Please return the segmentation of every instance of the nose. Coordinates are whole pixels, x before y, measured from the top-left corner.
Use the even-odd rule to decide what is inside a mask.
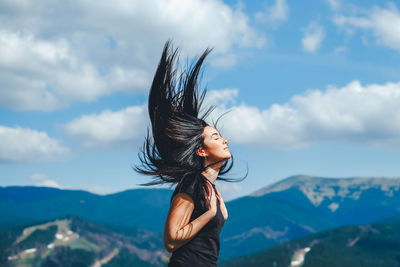
[[[223,139],[223,143],[226,144],[228,143],[228,140],[224,138]]]

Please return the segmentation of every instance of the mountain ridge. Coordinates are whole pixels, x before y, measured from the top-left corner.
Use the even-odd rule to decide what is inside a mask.
[[[399,190],[400,186],[400,177],[350,177],[340,178],[326,177],[303,175],[294,175],[272,184],[268,185],[257,190],[250,194],[250,196],[258,197],[267,194],[275,192],[281,192],[293,187],[297,188],[302,191],[315,206],[317,206],[324,200],[320,197],[315,197],[314,193],[326,193],[322,196],[330,198],[337,196],[344,197],[349,193],[346,189],[357,186],[364,186],[360,189],[378,188],[388,192],[388,195],[392,194],[391,189]],[[330,187],[338,187],[338,191],[327,189]],[[351,197],[358,198],[357,194],[355,194]],[[317,189],[319,190],[312,190]]]
[[[400,211],[400,190],[398,178],[364,178],[360,177],[340,178],[328,178],[302,175],[289,177],[265,187],[261,188],[265,194],[245,196],[225,202],[230,215],[221,232],[221,245],[220,258],[224,259],[255,252],[275,246],[285,242],[339,226],[355,224],[367,224],[382,218],[391,216]],[[84,191],[73,191],[35,187],[29,194],[30,188],[19,190],[16,186],[10,190],[0,187],[0,223],[0,228],[5,229],[18,225],[24,225],[69,214],[79,216],[86,220],[109,225],[113,225],[116,229],[122,227],[134,227],[143,228],[161,235],[163,231],[163,226],[169,207],[172,190],[164,189],[131,189],[103,196],[94,194]]]

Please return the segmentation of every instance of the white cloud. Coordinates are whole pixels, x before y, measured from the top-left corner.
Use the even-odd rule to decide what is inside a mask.
[[[19,110],[41,110],[46,111],[68,106],[72,101],[91,101],[102,95],[109,94],[115,91],[125,90],[130,87],[135,88],[143,88],[149,79],[144,71],[124,69],[115,65],[106,75],[100,75],[95,65],[79,58],[72,50],[65,40],[50,42],[36,39],[32,34],[16,33],[0,30],[0,76],[2,83],[0,90],[0,105]]]
[[[105,110],[97,114],[84,115],[75,119],[63,126],[67,134],[81,141],[86,147],[104,147],[115,144],[124,144],[137,141],[142,142],[150,123],[148,116],[147,104],[139,106],[131,106],[117,111]],[[216,105],[218,109],[225,108],[235,103],[238,93],[238,89],[225,89],[221,90],[212,90],[208,91],[202,108],[206,108],[212,105]],[[217,119],[212,116],[211,118]]]
[[[198,55],[208,46],[214,47],[210,60],[214,65],[226,67],[236,63],[235,47],[262,47],[266,41],[265,37],[257,32],[249,25],[248,18],[239,8],[234,9],[218,0],[190,0],[184,1],[154,0],[144,1],[118,0],[111,3],[107,1],[87,2],[83,1],[55,2],[45,0],[37,3],[25,1],[4,1],[0,3],[0,14],[2,21],[0,28],[0,78],[2,82],[0,89],[0,105],[18,110],[52,110],[65,107],[76,101],[92,101],[101,96],[111,94],[117,91],[137,92],[147,90],[164,42],[170,38],[183,48],[183,56],[191,56]]]
[[[146,104],[141,106],[133,106],[117,111],[113,111],[107,110],[103,111],[99,114],[84,115],[75,119],[64,126],[66,133],[77,138],[82,141],[84,145],[89,147],[102,146],[109,144],[122,143],[131,141],[137,139],[142,141],[147,129],[148,121],[147,108]]]
[[[33,173],[29,178],[34,181],[36,181],[38,182],[34,185],[37,186],[48,187],[57,188],[61,188],[59,184],[56,181],[49,179],[48,178],[45,174],[39,173]]]
[[[272,27],[276,27],[280,24],[288,19],[289,13],[289,7],[285,0],[276,0],[274,4],[271,6],[267,6],[265,11],[263,12],[258,12],[254,15],[257,21],[266,23],[270,26]]]
[[[368,11],[365,15],[353,16],[340,15],[336,15],[333,20],[336,25],[347,32],[351,32],[357,29],[371,31],[375,38],[378,43],[396,50],[400,52],[400,13],[394,3],[390,3],[387,8],[374,7]]]
[[[400,83],[375,84],[361,85],[359,81],[354,81],[343,87],[328,86],[325,90],[308,90],[303,94],[293,96],[288,102],[281,104],[275,104],[266,109],[261,109],[238,102],[238,89],[210,90],[205,101],[205,107],[211,104],[216,104],[217,108],[208,119],[210,123],[220,115],[230,110],[220,121],[219,128],[231,143],[258,145],[280,149],[296,149],[312,145],[321,142],[352,142],[370,145],[387,146],[400,146],[400,100]],[[99,147],[111,144],[142,141],[148,124],[147,110],[146,105],[129,107],[118,111],[104,111],[98,114],[85,115],[74,120],[64,126],[67,133],[79,139],[87,146]]]
[[[232,111],[222,119],[223,133],[230,141],[236,143],[262,145],[282,149],[294,149],[308,146],[323,141],[343,141],[383,146],[400,145],[400,83],[374,84],[363,86],[356,80],[341,88],[328,86],[325,91],[317,90],[310,90],[303,94],[293,96],[289,102],[280,105],[276,104],[267,109],[262,110],[258,108],[242,104],[232,107]],[[220,109],[216,112],[223,112],[227,109]]]
[[[323,40],[325,36],[322,26],[315,22],[311,22],[304,30],[303,28],[304,35],[301,41],[302,43],[302,47],[303,51],[308,52],[315,53],[320,47],[321,43]]]
[[[237,88],[226,88],[228,89],[216,90],[211,90],[207,92],[203,107],[206,107],[210,105],[215,105],[219,107],[225,107],[228,105],[236,103],[236,99],[238,95],[239,91]]]
[[[59,189],[61,188],[59,184],[55,181],[54,180],[50,180],[46,179],[48,180],[44,180],[37,184],[34,185],[44,187],[59,188]]]
[[[69,149],[65,147],[57,140],[49,137],[46,132],[40,132],[32,129],[16,127],[17,128],[11,128],[3,126],[0,126],[0,161],[26,162],[37,161],[46,161],[60,159],[67,157],[70,153]]]
[[[336,11],[340,9],[341,5],[340,1],[338,0],[326,0],[332,10]]]

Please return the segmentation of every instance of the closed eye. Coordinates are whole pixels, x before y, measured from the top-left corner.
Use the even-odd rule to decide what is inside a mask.
[[[212,136],[214,140],[218,140],[220,137],[218,133],[213,133]]]

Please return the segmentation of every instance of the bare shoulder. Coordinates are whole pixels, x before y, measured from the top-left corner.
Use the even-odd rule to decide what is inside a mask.
[[[193,209],[195,205],[193,200],[190,195],[189,195],[185,193],[177,193],[173,198],[171,203],[171,207],[178,208],[178,207],[188,209],[186,208]]]

